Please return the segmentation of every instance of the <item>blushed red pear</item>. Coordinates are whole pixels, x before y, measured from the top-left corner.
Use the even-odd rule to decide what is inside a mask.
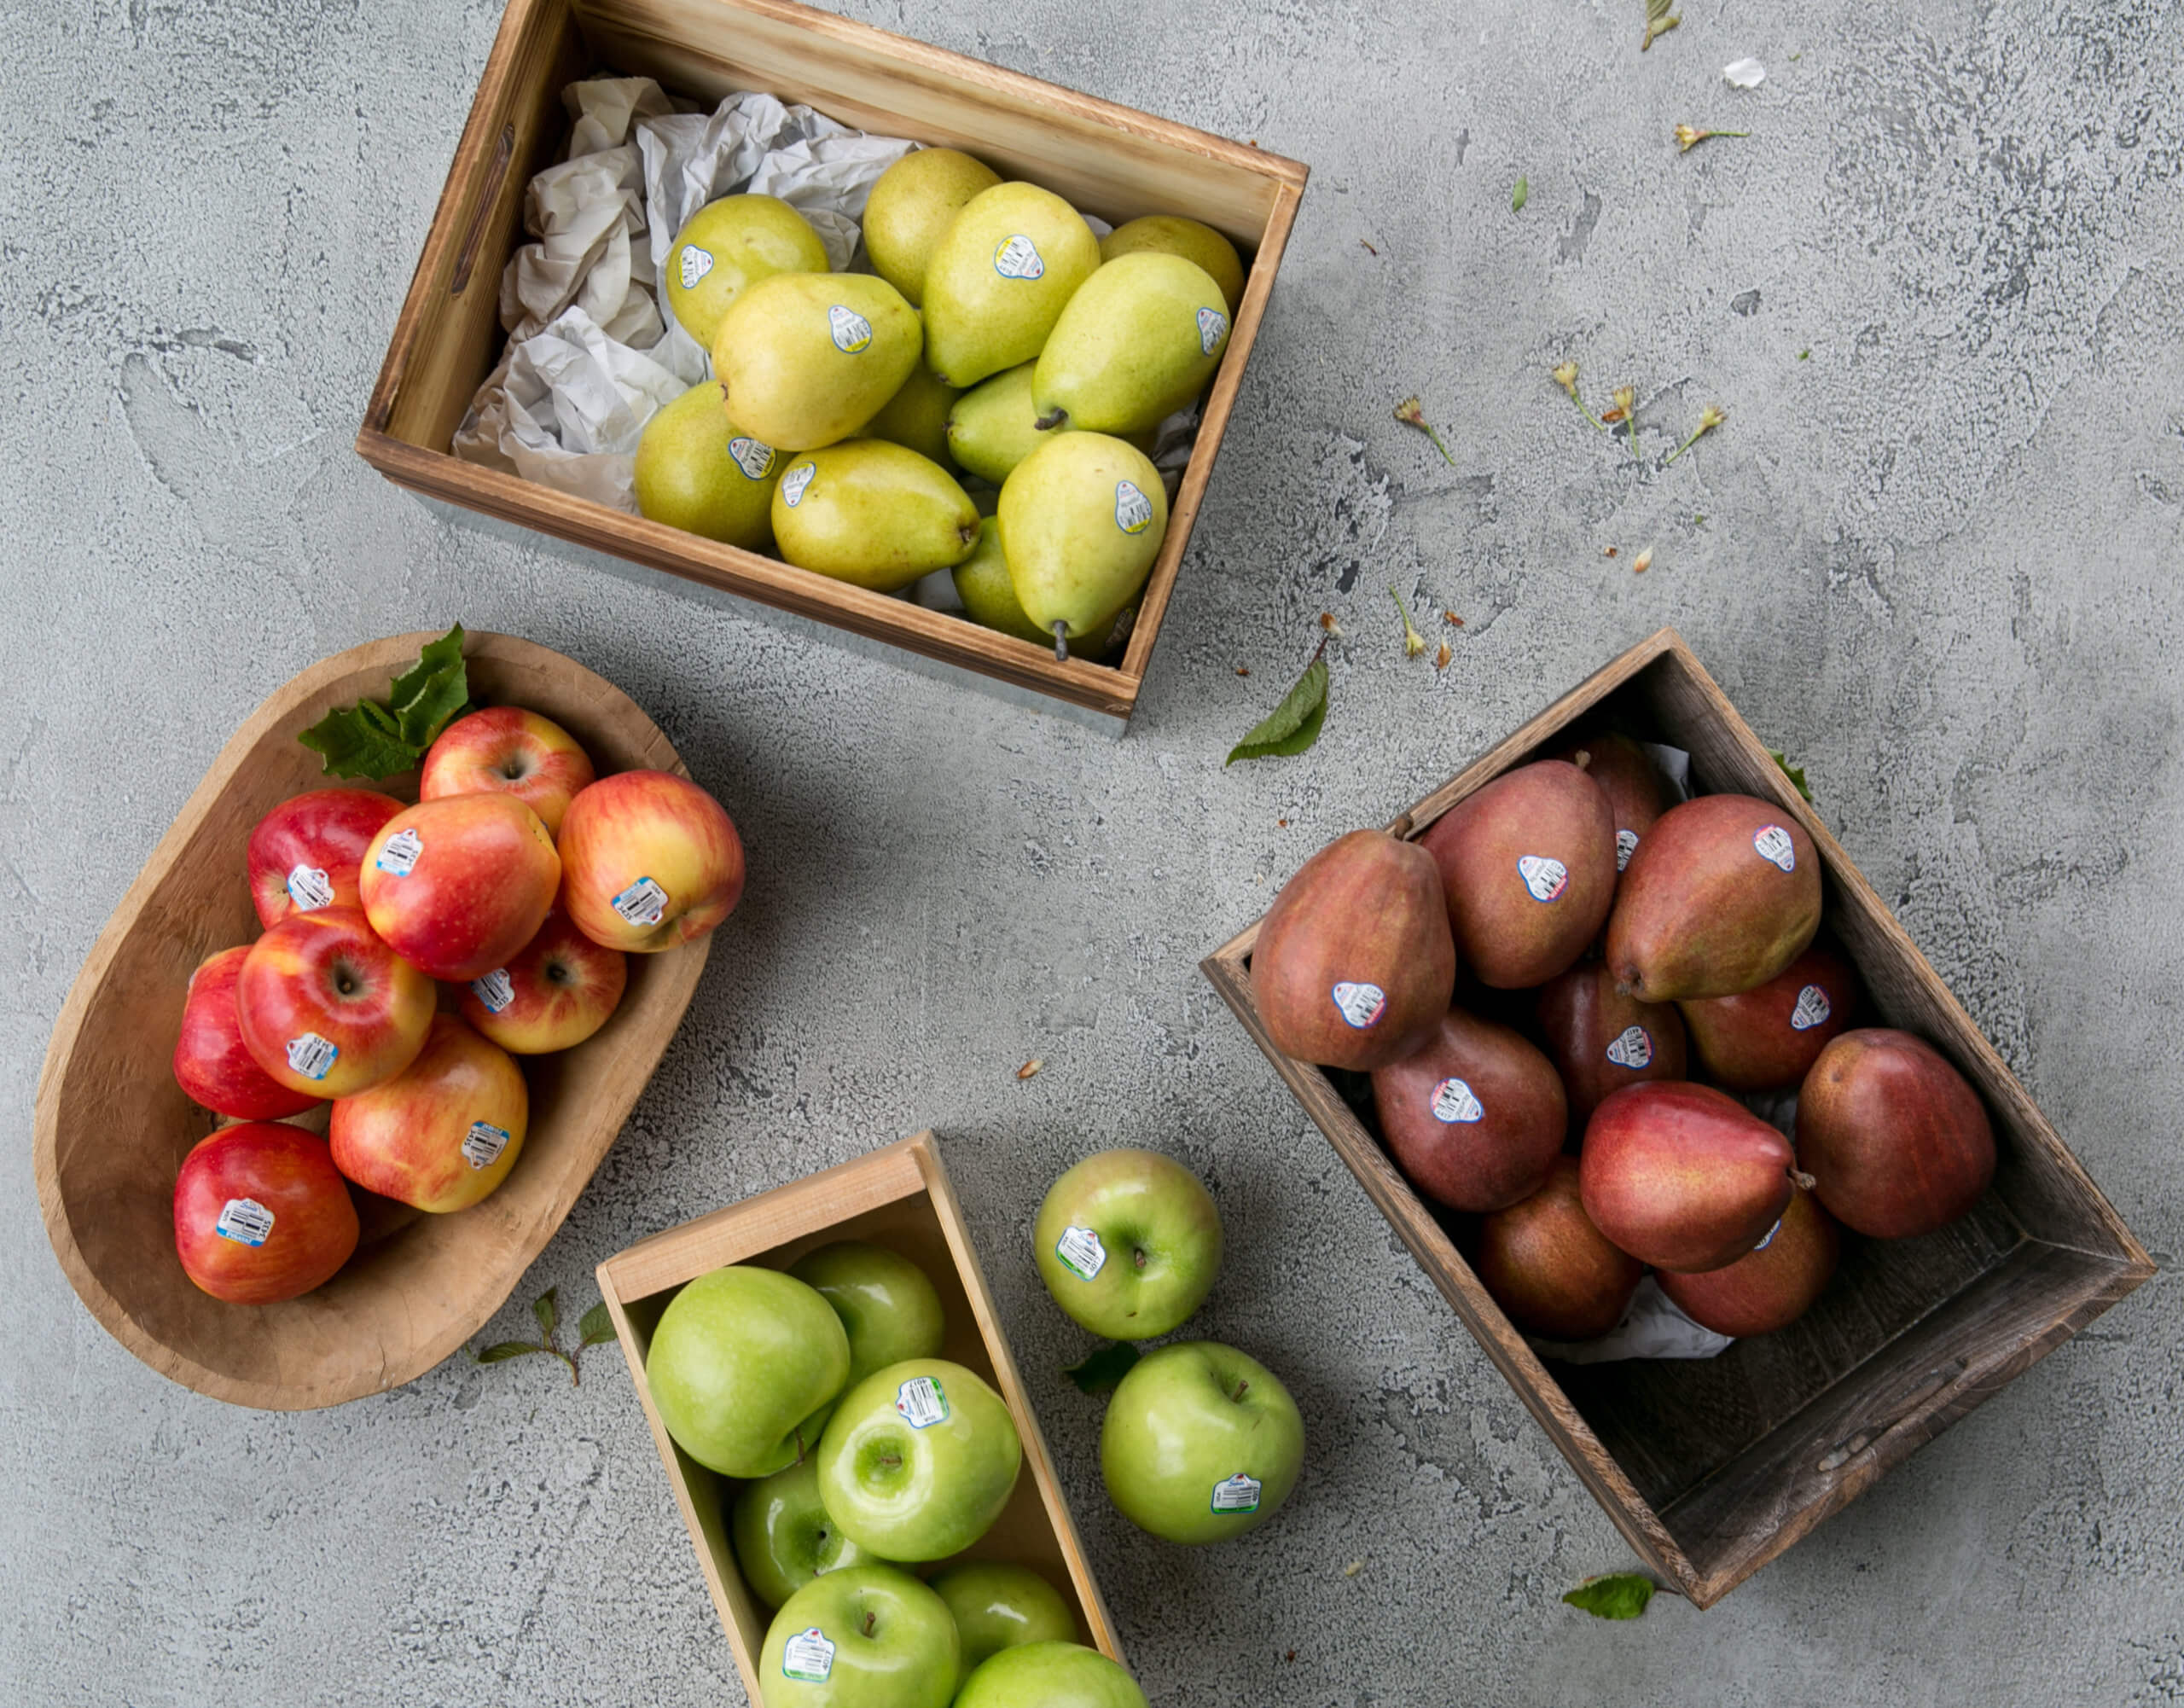
[[[1662,1270],[1657,1278],[1664,1293],[1689,1316],[1715,1333],[1738,1338],[1776,1332],[1802,1316],[1832,1280],[1839,1259],[1842,1236],[1836,1223],[1809,1191],[1798,1187],[1778,1223],[1750,1253],[1720,1269],[1695,1275]]]
[[[1572,1131],[1579,1136],[1605,1097],[1630,1083],[1683,1078],[1687,1068],[1686,1031],[1674,1005],[1647,1003],[1620,990],[1604,962],[1585,959],[1548,983],[1537,992],[1533,1017],[1564,1085]]]
[[[1644,1274],[1644,1265],[1608,1240],[1592,1223],[1582,1202],[1578,1161],[1565,1156],[1556,1158],[1546,1183],[1531,1197],[1484,1218],[1473,1266],[1483,1285],[1519,1328],[1567,1342],[1594,1339],[1617,1326]]]
[[[1543,1184],[1560,1149],[1566,1125],[1566,1106],[1561,1084],[1549,1060],[1516,1031],[1452,1007],[1420,1050],[1372,1072],[1374,1095],[1383,1139],[1406,1176],[1426,1195],[1454,1210],[1484,1212],[1502,1209],[1529,1196]]]
[[[1774,977],[1746,991],[1724,996],[1687,1001],[1679,1004],[1694,1056],[1709,1080],[1733,1092],[1759,1092],[1798,1086],[1827,1043],[1847,1027],[1857,1004],[1856,976],[1846,961],[1831,950],[1815,944]]]
[[[1914,1033],[1870,1027],[1844,1032],[1822,1051],[1801,1086],[1796,1127],[1799,1162],[1814,1176],[1818,1198],[1845,1226],[1875,1238],[1902,1238],[1935,1231],[1965,1215],[1991,1182],[1997,1159],[1990,1120],[1977,1091],[1941,1053]]]
[[[1588,1125],[1581,1150],[1580,1178],[1584,1205],[1595,1227],[1620,1249],[1658,1269],[1696,1274],[1723,1267],[1750,1253],[1789,1204],[1795,1161],[1789,1141],[1726,1093],[1687,1082],[1659,1082],[1627,1087],[1605,1099]]]
[[[1642,745],[1621,734],[1604,733],[1565,746],[1554,756],[1576,764],[1583,754],[1585,770],[1607,799],[1615,828],[1618,871],[1623,869],[1642,838],[1676,801],[1676,791]]]

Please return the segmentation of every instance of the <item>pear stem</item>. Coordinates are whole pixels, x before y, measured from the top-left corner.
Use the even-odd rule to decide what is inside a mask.
[[[1058,662],[1066,662],[1069,658],[1067,642],[1067,625],[1066,620],[1058,620],[1052,625],[1055,636],[1055,657]]]
[[[1409,839],[1414,826],[1414,822],[1410,815],[1407,813],[1400,816],[1387,826],[1385,833],[1392,839],[1400,841]]]
[[[1037,418],[1034,422],[1035,429],[1040,432],[1048,432],[1062,426],[1067,420],[1067,411],[1056,408]]]
[[[1791,1178],[1796,1186],[1808,1192],[1813,1191],[1816,1187],[1816,1178],[1809,1173],[1793,1169],[1791,1172]]]

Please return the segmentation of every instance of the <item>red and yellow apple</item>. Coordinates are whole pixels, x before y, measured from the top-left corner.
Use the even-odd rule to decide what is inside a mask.
[[[522,1147],[527,1126],[528,1094],[521,1072],[508,1054],[451,1014],[435,1014],[425,1047],[404,1072],[363,1092],[334,1102],[328,1136],[334,1164],[351,1181],[368,1190],[430,1212],[464,1209],[489,1195],[508,1175]]]
[[[433,981],[375,934],[363,912],[337,908],[292,915],[268,931],[247,952],[236,985],[237,1020],[243,1043],[258,1065],[279,1084],[317,1097],[346,1097],[402,1072],[421,1048],[437,1003]]]
[[[322,1138],[297,1126],[255,1121],[223,1129],[198,1143],[183,1159],[172,1201],[177,1251],[184,1271],[201,1291],[227,1302],[251,1304],[278,1303],[311,1291],[331,1278],[357,1247],[360,1225],[355,1205]]]
[[[623,772],[593,783],[573,800],[562,826],[561,845],[565,879],[561,902],[579,929],[597,944],[634,953],[662,951],[703,936],[726,917],[740,899],[745,882],[745,859],[740,837],[729,816],[710,794],[686,779],[665,771]]]
[[[373,928],[405,959],[434,978],[462,984],[502,967],[537,934],[553,903],[561,875],[561,863],[545,825],[531,808],[511,794],[475,793],[441,797],[405,808],[380,828],[365,853],[361,886],[363,907]]]
[[[269,928],[293,913],[360,905],[358,883],[363,854],[375,834],[401,807],[401,802],[380,792],[354,787],[326,787],[295,796],[270,810],[254,828],[247,844],[246,862],[253,900],[262,925]]]
[[[562,727],[538,714],[510,706],[479,711],[449,725],[434,742],[424,762],[419,792],[422,800],[477,793],[506,793],[522,801],[537,814],[550,834],[557,835],[571,799],[595,780],[594,764],[581,746]]]
[[[236,994],[241,967],[250,951],[248,944],[217,952],[199,966],[189,984],[172,1064],[177,1083],[195,1102],[219,1114],[244,1120],[272,1120],[302,1112],[322,1101],[316,1091],[299,1091],[273,1078],[253,1058],[241,1036]]]
[[[622,998],[628,977],[625,956],[593,942],[577,928],[566,912],[556,907],[532,940],[504,966],[471,981],[460,997],[459,1009],[463,1019],[491,1041],[515,1054],[537,1054],[572,1048],[593,1035],[615,1011]]]

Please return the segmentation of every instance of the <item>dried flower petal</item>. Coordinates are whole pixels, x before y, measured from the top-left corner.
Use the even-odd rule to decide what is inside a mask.
[[[1044,1066],[1043,1059],[1034,1058],[1027,1060],[1016,1072],[1015,1077],[1019,1081],[1027,1080],[1038,1073]]]
[[[1611,425],[1621,422],[1625,417],[1625,411],[1620,407],[1612,407],[1601,414],[1599,419],[1603,425]]]
[[[1234,667],[1234,674],[1240,677],[1248,677],[1251,673],[1247,666],[1240,665]]]
[[[1455,627],[1461,628],[1464,626],[1464,619],[1451,611],[1444,611],[1443,614],[1443,621]]]
[[[1734,87],[1748,90],[1757,87],[1764,81],[1767,74],[1763,64],[1754,58],[1746,57],[1734,61],[1724,67],[1722,74],[1726,81]]]
[[[1618,555],[1618,549],[1617,546],[1612,544],[1604,548],[1603,555],[1608,558],[1613,558]]]
[[[1632,563],[1633,574],[1642,574],[1651,568],[1653,560],[1653,549],[1650,546],[1641,550]]]
[[[1332,613],[1321,612],[1318,620],[1320,625],[1327,636],[1339,638],[1344,633]]]
[[[1435,659],[1435,667],[1438,671],[1445,669],[1450,661],[1452,654],[1450,643],[1445,639],[1440,642]]]

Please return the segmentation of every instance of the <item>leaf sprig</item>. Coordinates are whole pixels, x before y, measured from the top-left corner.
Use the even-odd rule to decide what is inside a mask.
[[[1648,50],[1655,38],[1677,27],[1681,22],[1680,15],[1671,14],[1675,0],[1646,0],[1647,21],[1641,45],[1641,52]]]
[[[529,1354],[544,1354],[559,1359],[571,1370],[572,1386],[580,1384],[579,1359],[584,1350],[613,1340],[616,1334],[603,1298],[584,1313],[578,1325],[579,1339],[573,1352],[563,1351],[558,1344],[558,1287],[550,1287],[532,1304],[532,1311],[542,1332],[539,1341],[503,1341],[472,1352],[473,1362],[481,1365],[501,1362]]]
[[[415,769],[445,726],[470,706],[463,649],[464,632],[459,622],[444,636],[424,646],[416,665],[392,679],[386,703],[367,700],[332,712],[298,736],[301,744],[322,756],[324,775],[377,780]]]
[[[1136,1346],[1128,1342],[1116,1341],[1105,1344],[1076,1366],[1066,1368],[1062,1374],[1083,1393],[1093,1394],[1116,1387],[1142,1356]]]
[[[1323,638],[1309,665],[1271,714],[1253,727],[1229,752],[1223,769],[1241,758],[1293,756],[1309,750],[1317,740],[1325,718],[1328,702],[1329,674],[1323,656],[1327,642]]]
[[[1589,1579],[1565,1595],[1563,1601],[1599,1618],[1613,1620],[1635,1619],[1644,1613],[1657,1588],[1650,1579],[1639,1573],[1611,1574]]]

